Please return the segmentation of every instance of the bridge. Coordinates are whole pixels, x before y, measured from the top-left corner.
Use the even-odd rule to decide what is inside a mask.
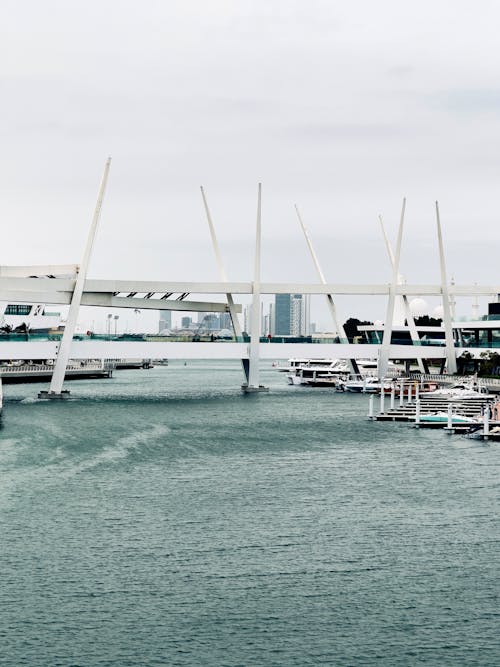
[[[450,374],[457,371],[457,354],[467,350],[474,358],[484,351],[473,346],[458,348],[453,333],[451,301],[455,296],[488,296],[500,294],[500,285],[454,285],[447,281],[439,208],[436,201],[436,217],[441,279],[439,284],[406,284],[400,275],[399,267],[406,203],[403,199],[396,249],[392,249],[383,229],[391,265],[391,281],[383,284],[344,284],[327,282],[298,209],[297,214],[318,278],[318,283],[290,283],[262,282],[260,268],[261,246],[261,185],[258,186],[254,275],[250,282],[230,282],[226,275],[211,214],[203,187],[201,192],[220,279],[216,282],[109,280],[88,278],[87,274],[99,220],[110,167],[110,159],[105,166],[81,264],[30,266],[0,266],[0,300],[9,302],[40,303],[70,306],[65,328],[61,340],[28,336],[23,339],[7,336],[0,339],[0,359],[56,359],[49,391],[43,393],[46,398],[59,398],[69,395],[63,388],[65,371],[70,359],[134,358],[161,357],[184,359],[241,359],[245,375],[243,387],[247,393],[265,390],[259,383],[259,360],[294,357],[315,358],[337,358],[349,360],[354,370],[358,359],[379,358],[379,376],[385,376],[390,359],[416,359],[423,372],[425,360],[443,359]],[[75,335],[80,306],[203,312],[226,312],[230,314],[234,332],[233,340],[221,342],[188,342],[155,339],[149,336],[144,340],[125,337],[113,340]],[[311,338],[311,343],[286,343],[261,340],[261,295],[289,294],[324,295],[332,320],[332,339]],[[345,332],[337,317],[335,299],[337,295],[386,296],[387,307],[382,339],[378,344],[353,344],[348,342]],[[443,300],[444,345],[422,345],[408,302],[411,296],[438,296]],[[412,345],[395,344],[393,340],[395,310],[397,301],[402,303]],[[249,340],[244,341],[238,317],[242,307],[234,300],[243,295],[251,297],[251,328]],[[204,298],[194,300],[191,295]]]

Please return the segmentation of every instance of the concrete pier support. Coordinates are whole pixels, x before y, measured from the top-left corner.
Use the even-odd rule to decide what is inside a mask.
[[[259,182],[258,189],[257,220],[256,227],[256,238],[255,255],[254,278],[252,289],[251,322],[251,333],[249,349],[249,367],[248,382],[242,386],[242,390],[246,393],[256,393],[268,391],[268,388],[260,384],[259,380],[260,342],[261,320],[261,308],[260,301],[261,297],[260,286],[261,260],[261,185]]]
[[[98,197],[81,265],[77,271],[76,279],[63,336],[58,350],[57,357],[51,381],[49,391],[43,391],[39,393],[39,398],[56,399],[67,398],[70,392],[62,390],[67,364],[69,360],[72,342],[76,327],[84,287],[88,269],[99,220],[111,162],[111,157],[106,162],[99,190]]]
[[[443,321],[445,333],[447,368],[449,374],[457,374],[457,364],[452,325],[450,299],[447,281],[445,261],[441,226],[440,219],[439,205],[436,200],[435,204],[440,263],[442,297],[443,311]]]
[[[224,282],[228,282],[228,278],[224,266],[220,249],[207,199],[203,187],[201,186],[201,192],[206,215],[217,265],[220,279]],[[231,293],[226,293],[227,302],[233,328],[234,334],[237,340],[242,340],[242,332],[241,327],[236,310],[233,297]],[[242,368],[244,373],[246,386],[249,380],[249,364],[247,359],[242,359]]]
[[[383,379],[387,372],[388,366],[393,324],[396,294],[395,294],[398,281],[400,259],[402,238],[406,203],[406,199],[404,197],[402,207],[396,249],[393,265],[392,278],[389,288],[389,296],[386,317],[384,325],[383,337],[378,364],[378,375],[379,379]]]
[[[296,213],[315,267],[321,284],[325,285],[327,283],[318,259],[308,232],[304,224],[297,205],[295,205]],[[339,323],[337,315],[336,306],[332,294],[327,294],[326,297],[327,305],[331,315],[336,334],[338,335],[341,343],[349,343],[343,326]],[[358,375],[359,373],[359,368],[355,359],[349,359],[348,361],[351,373]]]

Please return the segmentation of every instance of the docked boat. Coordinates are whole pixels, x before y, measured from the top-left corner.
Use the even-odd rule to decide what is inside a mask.
[[[481,391],[481,388],[476,388],[478,385],[461,383],[463,384],[456,384],[449,387],[443,387],[434,391],[432,396],[440,397],[452,401],[482,398],[494,398],[494,396],[488,394],[488,392]]]
[[[349,368],[346,362],[339,360],[311,359],[291,359],[288,361],[287,376],[288,384],[295,385],[322,386],[336,386],[337,380],[347,377],[349,373]]]
[[[375,376],[364,376],[352,376],[346,381],[344,386],[346,391],[353,393],[379,393],[382,389],[384,392],[391,391],[392,383],[389,381],[381,381]]]
[[[421,415],[419,419],[420,422],[429,423],[448,423],[449,416],[447,412],[437,411],[438,412],[427,414]],[[460,424],[475,424],[480,423],[480,419],[459,414],[455,414],[451,415],[451,425]]]

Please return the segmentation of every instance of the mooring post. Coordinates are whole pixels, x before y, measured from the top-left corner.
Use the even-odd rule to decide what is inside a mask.
[[[408,389],[407,393],[408,397],[408,405],[411,405],[412,401],[412,386],[410,382],[408,385]]]
[[[403,379],[401,379],[399,385],[400,390],[399,397],[399,407],[403,407],[404,401],[404,383]]]
[[[395,385],[393,382],[391,387],[390,404],[390,409],[393,410],[394,410],[395,406]]]
[[[488,441],[489,435],[489,406],[485,405],[484,409],[483,420],[483,438]]]
[[[384,402],[385,396],[383,388],[383,386],[381,386],[380,395],[380,414],[384,414]]]
[[[452,429],[452,413],[453,407],[450,403],[448,406],[447,421],[447,427],[448,429]]]
[[[415,388],[415,400],[419,400],[420,396],[420,390],[419,385],[420,384],[416,383]]]
[[[420,423],[420,399],[416,399],[415,404],[415,425],[419,425]]]
[[[369,398],[369,410],[368,417],[371,419],[373,419],[374,415],[374,396],[372,393]]]

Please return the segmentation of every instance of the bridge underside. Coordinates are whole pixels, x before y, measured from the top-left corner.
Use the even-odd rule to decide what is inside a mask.
[[[124,358],[136,359],[151,358],[186,359],[244,359],[249,357],[249,347],[247,343],[225,342],[172,342],[112,341],[76,341],[72,343],[70,355],[72,359],[91,359]],[[261,359],[283,359],[294,358],[317,359],[377,359],[381,345],[359,344],[354,345],[340,344],[272,343],[261,343],[259,347],[259,355]],[[56,359],[59,343],[55,341],[6,341],[0,343],[0,360],[23,359]],[[446,359],[446,349],[441,346],[390,345],[390,358],[394,360],[421,359]],[[480,354],[495,350],[486,348],[460,348],[460,352],[470,352],[474,358],[479,358]]]

